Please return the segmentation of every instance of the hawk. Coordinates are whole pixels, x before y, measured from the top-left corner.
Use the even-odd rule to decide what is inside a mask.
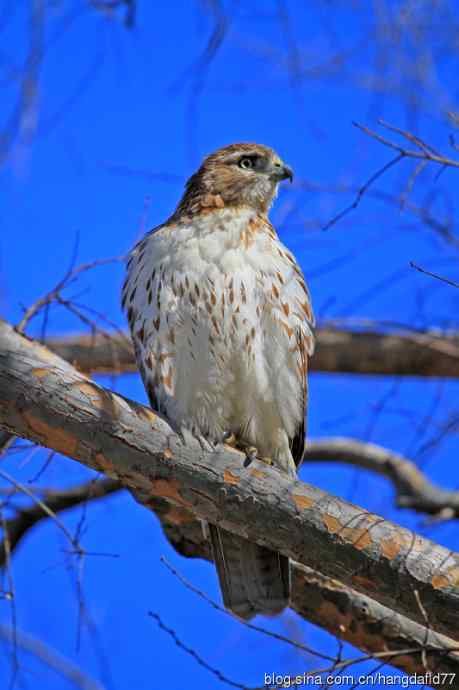
[[[164,415],[174,429],[214,443],[232,442],[248,454],[263,459],[294,477],[304,453],[308,357],[314,352],[313,317],[309,292],[297,261],[279,239],[267,216],[280,181],[294,177],[292,171],[270,147],[249,143],[227,145],[208,156],[188,182],[176,210],[165,223],[147,234],[130,252],[122,300],[132,334],[138,366],[153,409]],[[239,616],[247,619],[257,614],[275,615],[288,605],[290,592],[290,563],[286,557],[213,525],[209,525],[210,538],[225,606]]]

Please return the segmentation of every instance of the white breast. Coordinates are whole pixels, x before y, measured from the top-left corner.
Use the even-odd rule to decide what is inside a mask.
[[[203,216],[187,225],[165,226],[147,237],[132,253],[124,294],[141,373],[153,404],[178,427],[183,426],[218,441],[224,432],[231,431],[258,447],[262,454],[270,454],[281,466],[292,463],[288,443],[304,417],[305,371],[300,370],[304,360],[299,343],[303,341],[306,353],[312,350],[312,334],[306,318],[310,303],[301,274],[292,257],[267,226],[256,225],[257,219],[253,212],[222,209]],[[258,229],[247,236],[249,224]]]

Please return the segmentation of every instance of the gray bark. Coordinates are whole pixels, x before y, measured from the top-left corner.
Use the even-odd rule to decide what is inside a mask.
[[[144,496],[144,501],[162,499],[168,507],[166,514],[177,518],[190,513],[280,552],[324,575],[333,578],[422,625],[425,621],[423,609],[429,611],[429,628],[455,639],[459,639],[459,555],[390,522],[302,482],[293,480],[259,462],[244,468],[242,454],[230,448],[202,449],[199,444],[185,445],[164,420],[147,408],[112,393],[80,374],[69,364],[42,346],[18,334],[6,322],[0,322],[0,428],[44,445],[105,473]]]

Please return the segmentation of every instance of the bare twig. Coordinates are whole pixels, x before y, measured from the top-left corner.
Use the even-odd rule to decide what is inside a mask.
[[[448,167],[459,168],[459,161],[453,159],[438,152],[430,145],[425,142],[419,137],[407,131],[378,119],[379,124],[386,129],[397,134],[417,148],[412,149],[393,141],[369,128],[356,122],[352,124],[370,137],[392,150],[397,152],[396,156],[371,176],[359,190],[352,204],[336,215],[323,227],[324,231],[328,229],[357,207],[372,184],[391,168],[403,159],[416,159],[420,161],[408,181],[406,189],[400,198],[402,209],[405,204],[415,180],[428,163],[434,163],[440,165],[442,170]]]
[[[430,146],[414,135],[401,129],[395,127],[379,119],[379,124],[386,128],[399,134],[410,142],[416,145],[418,149],[409,149],[384,137],[367,127],[356,122],[352,124],[369,136],[375,139],[387,147],[398,152],[400,159],[405,158],[411,158],[423,160],[436,163],[442,166],[459,168],[459,161],[450,158],[436,151]]]
[[[155,620],[159,628],[168,634],[173,640],[176,646],[192,657],[200,666],[204,668],[217,678],[219,682],[220,682],[240,690],[249,690],[248,686],[234,681],[226,676],[218,669],[207,662],[193,649],[181,641],[176,632],[171,628],[165,624],[157,613],[151,611],[147,614],[154,620]]]
[[[23,332],[30,321],[40,310],[54,301],[59,297],[61,292],[71,284],[83,273],[94,268],[106,265],[112,263],[119,262],[124,260],[123,256],[106,258],[79,265],[75,269],[72,264],[62,279],[58,282],[54,288],[40,298],[25,311],[24,315],[16,328],[19,332]]]
[[[418,177],[422,172],[427,165],[428,161],[422,159],[415,167],[407,182],[406,187],[404,191],[400,196],[400,206],[402,210],[405,208],[408,198],[413,188],[415,182]]]
[[[45,12],[46,4],[44,0],[32,0],[29,4],[30,10],[29,33],[29,42],[28,53],[22,73],[20,83],[20,92],[18,100],[12,112],[4,129],[0,134],[0,165],[9,158],[14,145],[17,141],[24,146],[30,145],[34,135],[38,119],[36,111],[37,107],[39,72],[42,61],[44,48],[45,20]]]
[[[41,521],[49,517],[54,517],[59,512],[70,509],[87,501],[106,497],[122,488],[118,482],[110,479],[106,479],[96,482],[92,481],[67,490],[42,490],[42,500],[38,500],[34,494],[35,504],[19,510],[16,516],[6,521],[5,526],[9,541],[9,553],[13,552],[27,533]],[[0,568],[6,564],[6,544],[0,544]],[[17,490],[22,491],[22,485]]]
[[[16,594],[12,570],[11,557],[11,546],[6,521],[4,516],[3,505],[0,509],[0,522],[4,536],[4,553],[6,576],[8,584],[8,590],[4,595],[6,599],[10,602],[11,622],[11,639],[13,648],[12,663],[12,670],[11,687],[13,687],[19,670],[19,665],[17,653],[17,621]]]
[[[51,518],[64,534],[75,551],[81,551],[81,548],[76,540],[72,535],[64,524],[53,510],[43,501],[36,496],[29,488],[17,481],[17,480],[4,470],[0,470],[0,477],[1,477],[10,483],[19,491],[28,496],[47,516]],[[5,548],[3,553],[7,554],[7,549]]]
[[[453,281],[435,273],[431,272],[426,269],[421,267],[413,262],[410,262],[410,266],[418,271],[436,279],[449,285],[456,288],[459,288],[459,284]]]
[[[86,674],[68,658],[64,657],[58,652],[42,641],[31,636],[19,630],[14,630],[10,627],[0,623],[0,636],[9,641],[16,643],[18,647],[31,654],[68,681],[81,690],[103,690],[103,686]]]
[[[316,650],[293,639],[266,629],[262,627],[249,622],[249,621],[238,618],[229,610],[219,605],[201,590],[192,584],[180,573],[169,562],[163,555],[160,560],[174,576],[180,581],[183,586],[207,602],[211,607],[227,616],[236,620],[249,629],[287,644],[294,647],[299,650],[316,657],[329,661],[335,661],[335,659]]]
[[[383,663],[376,668],[380,668],[384,665],[401,656],[427,655],[428,651],[439,654],[437,649],[430,649],[428,645],[424,647],[417,647],[407,648],[395,651],[387,650],[354,658],[342,660],[337,656],[328,667],[309,670],[301,674],[295,674],[291,676],[287,674],[278,674],[282,680],[279,685],[277,678],[269,679],[269,682],[252,689],[259,690],[266,688],[275,690],[286,687],[293,687],[308,683],[306,678],[311,677],[316,680],[325,675],[329,675],[337,671],[343,671],[371,659],[382,659]],[[167,633],[173,640],[177,647],[185,652],[194,659],[197,663],[208,671],[224,684],[243,690],[251,690],[248,685],[238,683],[224,675],[221,671],[204,660],[196,651],[181,640],[175,630],[166,625],[157,613],[151,611],[147,614],[155,620],[161,630]],[[441,678],[439,685],[435,681],[435,686],[441,687]],[[459,651],[458,649],[452,651]]]
[[[359,189],[353,202],[324,225],[322,229],[327,230],[334,225],[349,213],[358,207],[364,195],[374,182],[378,180],[385,172],[394,166],[404,157],[402,153],[398,155],[386,164],[370,177]]]

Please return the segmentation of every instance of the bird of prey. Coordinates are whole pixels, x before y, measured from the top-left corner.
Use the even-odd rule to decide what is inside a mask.
[[[265,460],[294,477],[304,453],[308,358],[314,350],[313,317],[309,292],[300,268],[291,252],[281,243],[267,216],[281,180],[292,179],[293,172],[270,147],[249,143],[227,145],[208,156],[188,182],[176,210],[165,223],[148,233],[130,252],[122,300],[132,334],[138,365],[152,408],[164,416],[174,428],[215,444],[231,441],[248,454]],[[225,606],[241,618],[248,619],[257,614],[274,615],[288,606],[290,591],[289,558],[218,527],[209,524],[211,542]]]

